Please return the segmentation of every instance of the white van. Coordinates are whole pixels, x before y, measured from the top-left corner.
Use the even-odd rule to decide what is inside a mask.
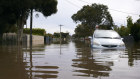
[[[125,46],[124,42],[123,42],[121,37],[120,36],[116,31],[112,30],[95,30],[93,36],[92,43],[92,47],[95,48],[111,49],[113,49],[123,48],[124,50]]]

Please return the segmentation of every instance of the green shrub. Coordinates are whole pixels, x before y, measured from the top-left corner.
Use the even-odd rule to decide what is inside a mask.
[[[47,37],[53,37],[53,35],[49,33],[44,35]]]
[[[140,24],[136,23],[134,23],[134,24],[131,28],[131,35],[134,37],[135,41],[139,41],[140,39]]]
[[[32,34],[35,35],[39,35],[44,36],[46,33],[45,29],[37,28],[33,28],[32,30]],[[29,28],[25,28],[23,31],[23,33],[28,34],[30,34],[30,29]]]

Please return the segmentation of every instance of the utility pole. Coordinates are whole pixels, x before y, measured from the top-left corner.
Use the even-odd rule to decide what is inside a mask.
[[[62,38],[61,33],[61,27],[64,26],[60,24],[59,27],[60,25],[60,42],[61,40],[61,36]]]
[[[32,61],[32,27],[33,15],[33,9],[31,9],[30,22],[30,66],[29,70],[31,71],[33,66]],[[32,72],[30,72],[30,79],[32,79]]]
[[[60,25],[60,56],[61,54],[61,27],[64,26],[60,24],[59,27]]]
[[[32,46],[32,26],[33,14],[33,9],[31,9],[30,22],[30,46]]]

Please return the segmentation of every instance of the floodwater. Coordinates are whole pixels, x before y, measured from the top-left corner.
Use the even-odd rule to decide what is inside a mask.
[[[97,50],[90,48],[90,47],[89,43],[81,42],[74,42],[70,41],[72,42],[62,42],[62,44],[57,43],[53,43],[45,45],[37,45],[32,47],[32,48],[25,46],[8,45],[4,45],[0,46],[0,79],[140,79],[140,48],[137,44],[137,46],[133,45],[129,45],[125,50]]]

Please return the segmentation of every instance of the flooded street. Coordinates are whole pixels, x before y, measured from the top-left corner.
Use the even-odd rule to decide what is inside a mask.
[[[0,46],[0,79],[140,79],[140,74],[139,76],[140,70],[140,47],[136,46],[129,47],[124,50],[120,50],[118,49],[114,50],[110,50],[94,49],[90,48],[90,44],[89,43],[79,42],[62,42],[62,44],[57,43],[53,43],[45,45],[40,45],[34,46],[30,48],[26,46],[4,45]]]

